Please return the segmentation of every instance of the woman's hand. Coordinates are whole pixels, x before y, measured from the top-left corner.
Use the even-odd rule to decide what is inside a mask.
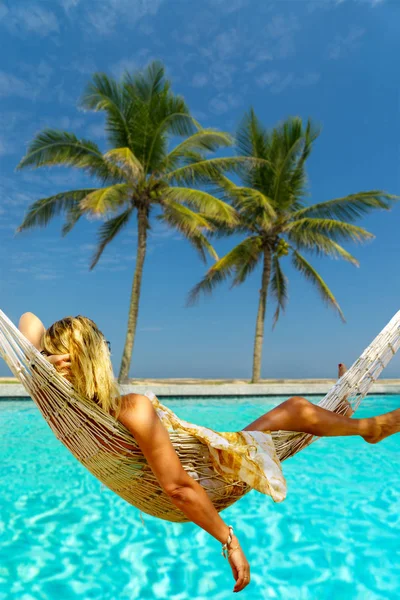
[[[233,591],[238,592],[244,589],[250,582],[250,566],[238,541],[235,535],[233,538],[228,548],[229,553],[228,558],[236,584],[235,585]]]
[[[54,366],[61,375],[66,376],[70,375],[71,362],[70,359],[70,354],[66,354],[62,355],[44,355],[47,360]]]

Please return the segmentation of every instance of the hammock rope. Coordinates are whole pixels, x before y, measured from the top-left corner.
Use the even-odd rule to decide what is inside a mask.
[[[171,501],[161,488],[133,436],[124,426],[92,401],[76,394],[72,386],[38,351],[22,334],[0,309],[0,355],[33,400],[55,435],[87,469],[105,485],[125,500],[147,514],[173,522],[187,522],[187,517]],[[354,412],[375,381],[400,347],[400,310],[349,369],[317,405],[343,415],[350,403]],[[229,481],[223,478],[213,469],[208,447],[195,437],[185,433],[170,432],[170,438],[184,468],[190,473],[194,471],[218,512],[225,509],[253,489],[243,481]],[[282,462],[319,438],[309,434],[295,432],[279,431],[272,434],[278,457]]]

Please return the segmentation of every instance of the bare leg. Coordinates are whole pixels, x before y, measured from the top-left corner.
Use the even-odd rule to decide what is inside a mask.
[[[350,417],[355,413],[349,401],[348,400],[348,396],[344,396],[338,405],[331,411],[337,414],[346,416]],[[302,437],[298,438],[296,446],[298,451],[308,446],[312,442],[314,435],[310,433],[297,433],[295,434]],[[339,363],[338,368],[337,375],[339,380],[347,371],[347,367],[343,363]]]
[[[263,425],[269,421],[273,427],[278,420],[279,422],[283,412],[280,409],[284,407],[286,408],[290,407],[289,401],[282,404],[275,409],[267,413],[260,418],[248,425],[244,430],[259,429],[260,424]],[[333,411],[328,411],[333,413],[350,417],[354,412],[350,404],[347,400],[347,396],[345,396],[339,406]],[[346,372],[347,366],[339,362],[337,374],[339,380]],[[288,429],[282,426],[280,429],[271,429],[271,431],[282,430],[303,432],[306,433],[306,430],[294,429]],[[314,434],[310,432],[310,435],[305,438],[305,445],[308,445]],[[294,403],[294,400],[301,397],[290,398],[290,402]],[[265,428],[261,429],[265,431]]]
[[[340,436],[361,435],[368,443],[376,443],[388,436],[400,431],[400,409],[375,417],[360,419],[353,419],[315,405],[302,397],[298,396],[289,399],[248,425],[244,430],[253,431],[277,431],[281,430],[303,432],[318,436]]]

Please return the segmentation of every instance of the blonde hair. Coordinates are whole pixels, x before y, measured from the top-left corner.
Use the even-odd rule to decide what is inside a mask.
[[[67,317],[56,322],[45,331],[42,341],[44,351],[49,354],[70,354],[71,366],[69,374],[62,373],[72,384],[77,393],[97,403],[107,412],[117,416],[121,407],[121,399],[118,386],[115,380],[108,346],[105,337],[92,320],[83,316],[79,315],[75,317]]]

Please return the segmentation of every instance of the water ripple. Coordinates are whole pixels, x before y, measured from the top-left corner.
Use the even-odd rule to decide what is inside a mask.
[[[142,600],[146,599],[191,600],[226,600],[234,587],[230,567],[221,555],[219,543],[193,524],[172,524],[144,515],[144,526],[137,511],[105,488],[83,468],[53,436],[31,402],[0,402],[1,447],[0,580],[0,600]],[[222,513],[225,522],[234,523],[252,569],[252,583],[241,595],[242,599],[313,600],[391,600],[399,598],[400,580],[400,481],[398,475],[399,436],[395,436],[374,447],[354,438],[323,439],[283,465],[288,484],[288,496],[285,502],[276,504],[254,491]],[[276,404],[278,399],[214,399],[165,400],[182,418],[225,431],[239,429]],[[368,398],[360,417],[388,411],[400,405],[400,397]]]

